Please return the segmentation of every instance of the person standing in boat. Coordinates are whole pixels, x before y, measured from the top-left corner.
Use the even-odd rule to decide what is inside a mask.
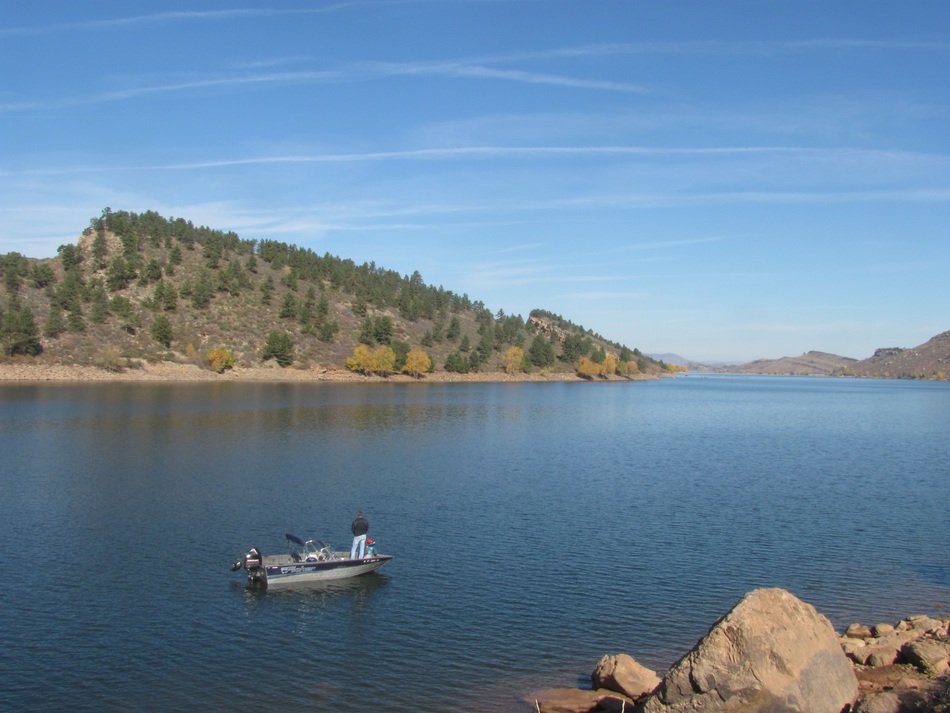
[[[350,556],[351,559],[364,558],[366,545],[367,534],[369,527],[368,523],[362,511],[358,511],[354,520],[352,523],[351,528],[353,535],[353,539]]]

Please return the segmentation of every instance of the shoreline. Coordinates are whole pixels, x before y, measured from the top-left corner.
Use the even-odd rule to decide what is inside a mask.
[[[511,375],[501,371],[478,372],[463,374],[443,371],[427,374],[420,379],[403,373],[384,376],[359,374],[340,367],[317,366],[302,368],[292,366],[283,368],[272,364],[250,367],[236,367],[220,373],[192,364],[173,362],[144,363],[119,371],[93,366],[5,362],[0,364],[0,385],[39,383],[185,383],[194,382],[217,383],[227,382],[250,383],[515,383],[542,382],[584,382],[589,381],[570,372],[534,373]],[[615,378],[594,380],[603,383],[626,381],[649,380],[660,377],[641,376],[637,378]]]

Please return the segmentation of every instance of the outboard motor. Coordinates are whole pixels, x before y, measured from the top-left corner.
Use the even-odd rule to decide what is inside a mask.
[[[242,568],[242,567],[249,571],[254,568],[258,568],[262,566],[263,560],[263,556],[258,548],[252,548],[240,559],[235,561],[230,567],[230,571],[234,572]]]
[[[263,563],[263,556],[258,548],[252,547],[244,557],[244,567],[249,570],[261,567]]]

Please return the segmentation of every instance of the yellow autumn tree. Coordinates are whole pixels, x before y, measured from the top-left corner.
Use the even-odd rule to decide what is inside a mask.
[[[521,347],[515,346],[511,346],[502,354],[502,363],[504,370],[507,374],[513,374],[521,370],[524,358],[524,351]]]
[[[631,361],[620,362],[617,367],[617,373],[628,378],[638,373],[639,369],[638,365],[636,361],[630,360]]]
[[[411,375],[417,378],[421,378],[423,374],[431,371],[432,365],[432,361],[429,355],[425,351],[420,348],[411,348],[406,356],[406,362],[402,369],[403,372]]]
[[[345,364],[346,368],[352,371],[367,374],[369,370],[371,359],[371,353],[367,345],[361,343],[356,346],[350,356],[346,359]]]
[[[601,371],[601,365],[595,362],[588,357],[585,356],[580,359],[577,366],[576,373],[583,378],[590,379],[600,375]]]
[[[393,349],[385,344],[371,351],[366,344],[358,344],[345,362],[346,368],[353,371],[365,374],[377,374],[385,376],[393,372],[395,363],[395,353]]]
[[[223,347],[219,347],[207,351],[207,359],[209,367],[214,371],[218,373],[222,373],[227,370],[233,368],[235,361],[234,354],[229,350]]]
[[[607,377],[614,375],[617,372],[618,362],[617,358],[612,354],[607,354],[601,366],[601,375]]]

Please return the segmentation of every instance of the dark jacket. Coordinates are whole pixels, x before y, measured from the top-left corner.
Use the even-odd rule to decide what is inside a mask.
[[[351,529],[354,536],[365,535],[368,531],[369,527],[368,522],[364,517],[357,517],[352,524]]]

